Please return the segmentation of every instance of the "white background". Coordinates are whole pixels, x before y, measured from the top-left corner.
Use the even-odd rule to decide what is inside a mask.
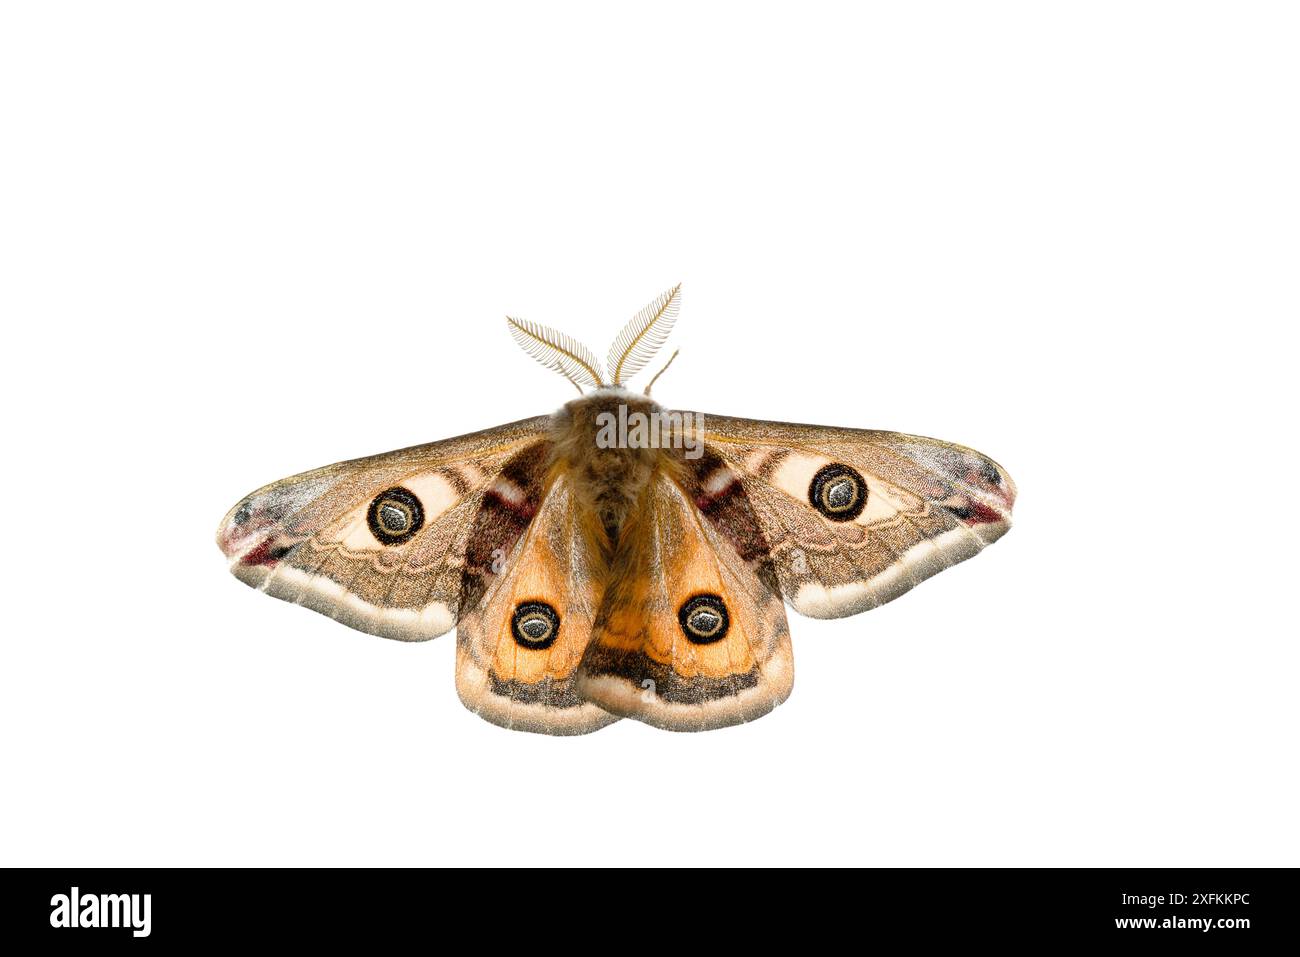
[[[8,4],[0,22],[5,598],[0,694],[0,863],[52,865],[667,863],[950,865],[1298,865],[1294,384],[1298,238],[1297,19],[1286,3],[680,4]],[[211,540],[223,512],[254,486],[321,464],[467,432],[557,407],[573,390],[511,344],[505,312],[564,328],[600,353],[635,309],[681,280],[680,359],[655,388],[662,402],[707,412],[909,431],[967,443],[1004,463],[1020,486],[1016,529],[994,547],[870,615],[826,623],[791,616],[798,678],[790,701],[755,724],[691,736],[628,722],[576,740],[504,732],[464,711],[453,690],[454,637],[412,646],[365,636],[239,585]]]

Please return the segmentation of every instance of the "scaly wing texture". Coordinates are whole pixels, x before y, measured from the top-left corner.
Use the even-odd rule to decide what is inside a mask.
[[[497,568],[482,598],[463,619],[457,629],[457,688],[464,705],[488,721],[511,729],[554,734],[582,734],[602,728],[618,719],[582,698],[576,686],[576,672],[587,646],[600,597],[599,577],[587,541],[580,529],[567,474],[555,476],[532,523]]]
[[[550,418],[542,416],[439,442],[332,465],[275,482],[244,497],[223,519],[216,538],[238,579],[283,600],[299,603],[365,632],[395,639],[422,640],[447,632],[477,595],[495,554],[511,548],[528,523],[540,494]]]
[[[740,723],[766,714],[789,696],[793,681],[793,662],[784,610],[770,566],[744,560],[701,515],[677,481],[661,474],[653,482],[624,534],[614,557],[612,573],[579,674],[579,693],[606,711],[672,730],[697,731]]]
[[[697,466],[701,493],[697,501],[706,516],[724,510],[727,502],[741,493],[756,518],[762,541],[756,544],[751,533],[733,523],[720,529],[737,548],[766,548],[771,555],[785,599],[801,614],[822,618],[849,616],[893,599],[926,578],[972,556],[1003,535],[1009,528],[1016,487],[1005,470],[983,454],[952,443],[898,433],[778,423],[705,415],[703,434],[706,453]]]

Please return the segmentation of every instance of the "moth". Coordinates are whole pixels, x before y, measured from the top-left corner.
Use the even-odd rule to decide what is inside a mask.
[[[977,553],[1008,531],[1016,489],[1005,469],[978,452],[949,442],[891,432],[780,423],[665,409],[644,393],[625,388],[663,345],[680,311],[680,285],[654,300],[630,320],[609,350],[606,371],[591,350],[552,328],[508,317],[509,331],[530,355],[571,381],[580,394],[557,411],[463,436],[320,468],[272,483],[242,498],[223,519],[216,538],[238,580],[278,598],[303,605],[366,633],[418,642],[457,629],[456,688],[465,706],[505,728],[561,735],[590,733],[625,717],[679,732],[713,729],[759,718],[787,699],[795,676],[785,606],[814,619],[853,615],[898,597],[924,579]]]

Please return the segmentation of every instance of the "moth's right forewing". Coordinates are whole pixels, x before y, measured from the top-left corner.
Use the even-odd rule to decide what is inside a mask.
[[[849,616],[894,599],[925,579],[978,553],[1009,530],[1016,489],[1009,475],[996,462],[974,450],[943,441],[890,432],[776,423],[705,415],[704,441],[707,456],[722,460],[716,474],[702,477],[702,486],[725,498],[729,482],[739,483],[773,561],[785,599],[801,614],[822,618]],[[838,480],[843,500],[817,502],[817,491],[830,489]]]

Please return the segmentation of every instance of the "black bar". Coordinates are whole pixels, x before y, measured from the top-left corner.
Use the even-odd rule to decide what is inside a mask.
[[[476,932],[493,947],[568,946],[604,950],[620,939],[656,946],[723,943],[731,950],[747,939],[769,948],[784,934],[810,948],[850,934],[855,947],[896,938],[925,943],[1152,944],[1203,942],[1231,948],[1286,944],[1297,938],[1296,870],[1098,869],[731,871],[620,870],[610,871],[173,869],[7,869],[0,918],[10,937],[45,945],[78,941],[92,945],[288,943],[337,945],[349,941],[374,945],[419,939],[443,947]],[[118,923],[118,927],[69,926],[73,887],[79,904],[78,923]]]

